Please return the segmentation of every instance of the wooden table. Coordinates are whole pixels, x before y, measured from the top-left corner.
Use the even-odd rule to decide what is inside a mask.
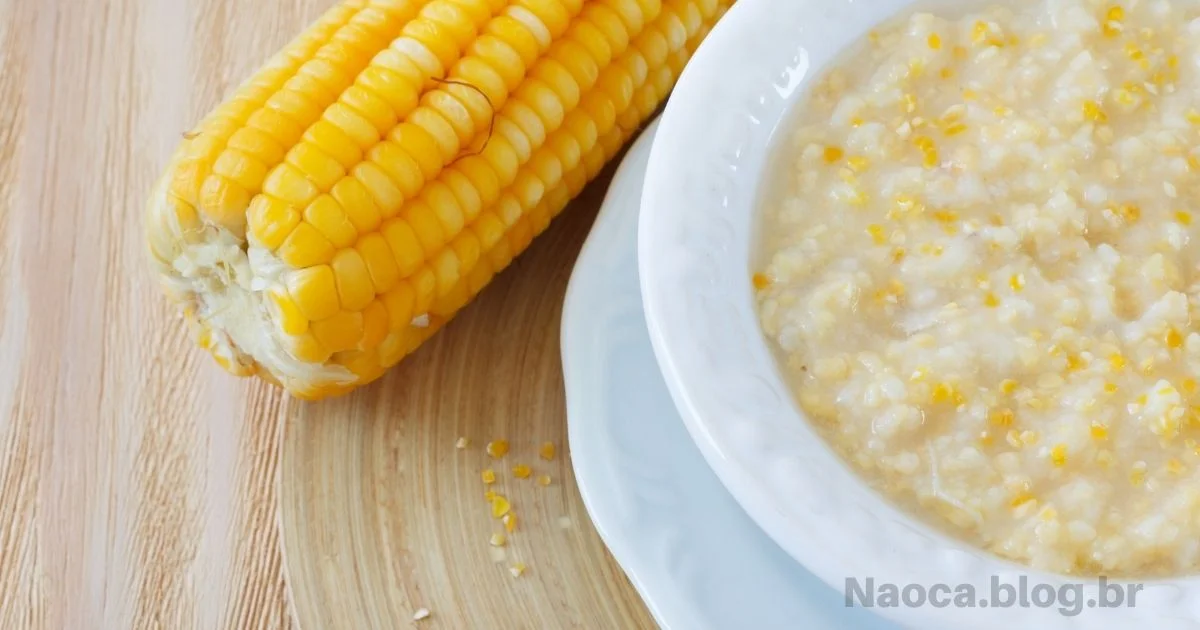
[[[260,383],[230,378],[194,347],[148,271],[141,236],[141,215],[150,185],[184,130],[333,0],[0,0],[0,628],[582,628],[653,628],[646,611],[590,526],[571,476],[558,352],[558,319],[566,279],[604,188],[598,184],[444,332],[381,382],[342,400],[301,404]],[[500,562],[486,542],[497,526],[487,513],[479,471],[492,463],[479,450],[493,437],[508,437],[514,452],[495,468],[521,519]],[[553,477],[549,487],[510,477],[509,468],[520,460]],[[538,442],[556,442],[560,455],[549,463],[533,456]],[[518,559],[530,568],[518,579],[507,570]],[[423,606],[433,614],[418,624],[411,615]],[[473,438],[468,450],[453,447],[459,435]]]

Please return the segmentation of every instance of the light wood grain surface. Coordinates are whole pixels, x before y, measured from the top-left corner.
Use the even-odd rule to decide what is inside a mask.
[[[379,383],[343,400],[303,405],[253,381],[233,380],[193,346],[147,270],[141,236],[143,200],[182,132],[333,0],[0,0],[0,628],[589,628],[651,628],[651,620],[588,522],[569,470],[558,354],[558,320],[565,281],[603,190],[601,182],[431,344]],[[508,437],[514,452],[495,468],[520,520],[502,562],[495,562],[486,539],[498,527],[488,514],[478,471],[489,462],[480,449],[491,437]],[[553,476],[550,487],[511,478],[509,468],[520,459]],[[552,463],[536,459],[533,448],[545,439],[557,443],[560,455]],[[506,571],[515,560],[530,567],[519,580]],[[421,625],[410,620],[418,606],[433,612]],[[459,435],[472,437],[472,449],[453,448]]]

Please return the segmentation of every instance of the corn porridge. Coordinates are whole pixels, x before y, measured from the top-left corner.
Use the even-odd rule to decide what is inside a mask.
[[[887,495],[983,548],[1039,569],[1072,574],[1161,575],[1189,573],[1200,567],[1200,335],[1192,329],[1200,308],[1200,106],[1200,0],[1131,0],[1118,4],[1085,0],[1038,0],[948,17],[919,12],[880,29],[819,82],[794,120],[778,190],[766,200],[765,264],[754,278],[764,330],[777,347],[800,405],[847,460]]]

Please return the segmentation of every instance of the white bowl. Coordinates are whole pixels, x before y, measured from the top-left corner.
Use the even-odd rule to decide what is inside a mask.
[[[1019,589],[1023,579],[1026,592],[1081,588],[1083,607],[1077,612],[1061,598],[1047,608],[1017,603],[1008,607],[902,605],[875,611],[904,624],[920,627],[1037,628],[1123,629],[1137,623],[1152,623],[1154,628],[1200,628],[1200,580],[1146,581],[1133,606],[1089,607],[1087,601],[1100,602],[1098,581],[1032,571],[944,535],[898,509],[866,485],[812,429],[783,381],[757,320],[750,283],[760,184],[777,126],[814,75],[873,26],[911,5],[913,0],[740,0],[717,26],[689,64],[663,114],[648,166],[639,231],[639,270],[646,316],[655,353],[673,398],[694,441],[725,486],[760,527],[798,561],[835,588],[847,593],[847,579],[911,587],[910,593],[973,588],[976,598],[991,601],[993,581]]]

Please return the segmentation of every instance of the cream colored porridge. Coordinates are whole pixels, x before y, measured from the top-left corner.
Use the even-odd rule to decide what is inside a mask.
[[[883,491],[989,550],[1047,571],[1120,575],[1179,574],[1200,568],[1200,340],[1193,327],[1200,310],[1200,0],[1131,0],[1118,4],[1080,0],[1040,0],[945,19],[920,13],[873,34],[861,50],[825,76],[797,117],[778,196],[768,202],[767,263],[755,277],[764,329],[780,349],[801,406],[848,459]]]

